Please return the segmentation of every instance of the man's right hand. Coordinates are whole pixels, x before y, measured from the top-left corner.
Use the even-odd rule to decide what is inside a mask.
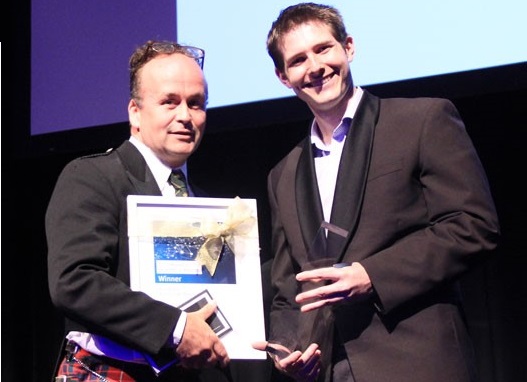
[[[270,343],[266,341],[253,342],[252,347],[257,350],[266,351],[273,361],[276,368],[283,373],[288,375],[296,381],[301,382],[312,382],[317,379],[321,369],[321,352],[317,344],[313,343],[303,352],[297,350],[292,352],[280,344]]]
[[[186,368],[200,368],[213,367],[217,365],[224,367],[228,364],[230,360],[224,345],[208,324],[206,321],[217,309],[217,305],[213,302],[208,304],[199,310],[194,312],[187,313],[187,320],[181,341],[175,350],[182,366]]]

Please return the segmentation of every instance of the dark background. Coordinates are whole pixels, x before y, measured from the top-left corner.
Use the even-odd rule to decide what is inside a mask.
[[[1,329],[2,381],[46,381],[50,379],[62,333],[61,318],[52,307],[47,289],[46,246],[44,231],[44,215],[56,178],[66,163],[77,156],[102,151],[120,144],[129,134],[127,122],[50,135],[31,139],[29,135],[30,69],[29,5],[22,2],[14,16],[14,25],[10,30],[9,42],[3,44],[2,161],[2,286]],[[378,96],[443,96],[451,99],[459,109],[488,174],[503,230],[503,241],[493,257],[483,266],[470,273],[462,280],[469,326],[473,335],[482,382],[514,382],[527,380],[527,289],[524,216],[525,212],[525,149],[527,121],[527,63],[507,67],[376,86],[365,87]],[[257,198],[263,261],[270,258],[265,178],[269,170],[307,131],[311,113],[300,102],[293,98],[210,110],[207,132],[200,148],[189,162],[189,171],[196,182],[219,197],[239,197]],[[259,118],[262,113],[274,118]]]

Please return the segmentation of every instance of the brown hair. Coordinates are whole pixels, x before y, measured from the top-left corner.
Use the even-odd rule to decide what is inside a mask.
[[[204,52],[202,49],[190,46],[182,45],[175,42],[167,41],[159,41],[149,40],[134,51],[129,60],[129,75],[130,97],[138,102],[141,100],[138,93],[139,87],[138,71],[147,63],[159,55],[182,54],[195,59],[199,65],[203,68]]]
[[[326,24],[331,28],[332,34],[339,43],[344,47],[348,34],[345,27],[343,19],[339,11],[335,8],[331,6],[313,3],[300,3],[288,7],[282,10],[277,18],[273,23],[267,37],[267,50],[274,63],[275,67],[282,73],[284,69],[284,62],[281,48],[282,38],[289,32],[294,29],[299,25],[312,22]]]

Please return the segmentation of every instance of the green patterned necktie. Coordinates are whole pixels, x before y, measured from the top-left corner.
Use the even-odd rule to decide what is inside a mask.
[[[188,191],[185,176],[181,170],[179,169],[175,169],[174,171],[173,169],[169,178],[169,182],[171,183],[175,190],[175,195],[178,197],[188,197]]]

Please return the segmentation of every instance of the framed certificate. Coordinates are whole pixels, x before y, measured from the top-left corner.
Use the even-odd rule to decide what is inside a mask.
[[[161,196],[144,196],[132,195],[127,198],[130,259],[130,280],[132,289],[143,292],[156,299],[189,312],[199,309],[213,299],[218,305],[218,311],[208,319],[208,323],[222,340],[231,359],[265,359],[267,353],[252,349],[251,342],[265,340],[265,328],[263,307],[256,203],[256,199],[224,198],[169,198]]]

